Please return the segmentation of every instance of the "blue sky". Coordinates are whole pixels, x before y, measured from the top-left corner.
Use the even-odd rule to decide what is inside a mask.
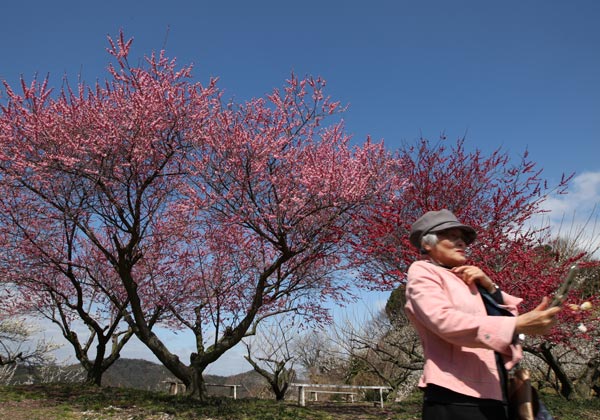
[[[33,0],[3,4],[0,28],[0,78],[15,86],[22,75],[27,81],[50,74],[50,85],[60,87],[65,74],[73,85],[79,77],[89,83],[104,79],[110,56],[105,52],[107,35],[117,35],[120,29],[134,39],[132,59],[139,59],[154,50],[165,48],[168,56],[177,58],[180,65],[195,64],[194,76],[201,83],[216,75],[227,95],[241,100],[261,96],[284,83],[290,74],[323,76],[328,82],[328,94],[350,106],[344,117],[347,129],[359,143],[369,134],[376,140],[384,139],[390,149],[423,136],[435,140],[443,131],[451,141],[465,135],[467,149],[478,148],[488,152],[500,147],[517,158],[526,148],[550,181],[557,181],[562,173],[577,173],[569,200],[561,197],[547,203],[550,210],[567,213],[576,209],[592,209],[600,200],[600,1],[531,0],[492,2],[478,0],[380,1],[312,1],[293,2],[281,0],[215,1],[51,1]]]

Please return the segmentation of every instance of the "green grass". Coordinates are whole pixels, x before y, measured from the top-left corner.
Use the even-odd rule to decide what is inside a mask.
[[[421,396],[417,393],[402,403],[390,403],[383,409],[368,403],[352,404],[341,402],[319,403],[309,403],[307,407],[299,407],[293,402],[278,403],[273,400],[214,398],[202,403],[184,396],[170,396],[162,393],[120,388],[102,388],[68,384],[54,384],[52,385],[37,385],[0,387],[0,418],[14,420],[54,420],[109,420],[119,419],[142,420],[186,419],[203,420],[386,420],[420,419]],[[581,401],[566,401],[557,396],[544,395],[543,400],[558,420],[600,420],[600,399]]]

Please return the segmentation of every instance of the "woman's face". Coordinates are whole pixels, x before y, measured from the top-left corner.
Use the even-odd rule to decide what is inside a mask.
[[[454,228],[437,232],[436,231],[439,241],[433,246],[425,244],[424,247],[430,257],[436,262],[443,266],[454,267],[463,265],[467,260],[465,252],[466,248],[466,244],[463,232],[459,229]]]

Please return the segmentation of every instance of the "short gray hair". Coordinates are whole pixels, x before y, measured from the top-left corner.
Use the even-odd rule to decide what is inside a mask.
[[[436,233],[428,233],[422,237],[421,240],[421,252],[423,253],[427,253],[426,249],[425,251],[424,245],[435,246],[439,241],[439,239]]]

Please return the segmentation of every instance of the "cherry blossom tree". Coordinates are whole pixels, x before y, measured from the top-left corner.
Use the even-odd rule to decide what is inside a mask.
[[[1,129],[2,153],[1,163],[3,266],[2,280],[18,286],[21,307],[34,308],[59,325],[65,337],[73,346],[78,359],[88,371],[88,380],[100,384],[102,373],[118,358],[120,350],[135,330],[133,323],[123,328],[122,319],[128,317],[129,298],[121,280],[123,276],[134,277],[139,290],[133,296],[147,303],[143,310],[151,327],[160,319],[161,309],[153,299],[157,294],[150,288],[166,275],[172,276],[169,231],[179,233],[174,224],[168,226],[170,204],[167,200],[174,195],[173,182],[182,171],[172,157],[187,150],[182,133],[204,120],[215,91],[212,85],[207,88],[183,82],[189,75],[189,68],[176,72],[173,64],[163,57],[149,57],[147,71],[127,68],[126,57],[130,45],[121,38],[116,46],[111,40],[111,53],[117,57],[121,70],[108,67],[114,81],[92,87],[80,85],[76,91],[66,88],[54,99],[46,82],[22,85],[22,95],[5,85],[8,102],[2,109]],[[81,321],[91,332],[82,340],[77,336],[73,324]],[[96,353],[91,357],[87,356],[95,344]]]
[[[344,301],[349,287],[336,272],[346,264],[342,257],[355,215],[365,204],[379,199],[390,191],[395,176],[391,171],[393,165],[382,146],[368,143],[361,147],[350,148],[341,124],[322,128],[322,117],[334,112],[338,106],[322,96],[323,81],[310,79],[299,81],[293,77],[283,92],[275,91],[265,99],[254,100],[239,107],[229,106],[221,110],[208,126],[191,167],[189,189],[183,192],[190,198],[189,226],[198,226],[191,258],[198,268],[195,272],[197,289],[187,291],[188,296],[172,312],[179,321],[201,337],[200,321],[209,319],[217,332],[210,347],[199,347],[191,361],[199,373],[219,355],[256,330],[257,323],[267,317],[291,311],[319,322],[329,320],[323,305],[327,300]],[[136,318],[138,327],[144,322]]]
[[[117,65],[109,65],[111,80],[92,87],[80,83],[75,90],[66,85],[55,97],[45,81],[22,85],[20,94],[5,83],[7,99],[0,118],[0,189],[6,198],[3,239],[14,252],[7,254],[5,276],[23,289],[32,283],[27,272],[37,263],[36,284],[42,285],[34,298],[48,300],[52,292],[66,299],[74,289],[83,299],[72,312],[86,323],[90,320],[79,308],[86,302],[118,321],[122,317],[130,328],[174,375],[185,383],[190,394],[203,398],[205,391],[202,372],[246,336],[253,334],[260,320],[286,311],[306,316],[317,322],[329,319],[326,302],[347,300],[349,285],[341,273],[349,236],[363,207],[388,196],[401,183],[395,162],[380,144],[351,145],[340,121],[324,126],[324,118],[340,111],[340,105],[323,95],[324,80],[291,76],[284,89],[243,104],[224,103],[213,79],[205,86],[191,81],[191,67],[179,68],[162,53],[149,55],[144,66],[130,67],[128,60],[131,43],[121,36],[109,46]],[[188,329],[194,334],[196,350],[185,364],[153,331],[158,323],[174,329]],[[25,226],[14,208],[24,208],[28,215]],[[25,252],[11,267],[10,258],[20,252]],[[110,324],[107,333],[114,334],[117,330]],[[56,300],[48,306],[58,308]]]
[[[133,330],[123,323],[123,310],[126,306],[126,295],[116,292],[120,288],[113,271],[107,271],[96,259],[100,256],[78,239],[80,234],[76,225],[64,217],[61,224],[48,220],[50,213],[42,206],[33,207],[32,202],[26,203],[20,188],[6,188],[0,200],[0,232],[2,236],[4,251],[1,257],[3,269],[2,274],[4,286],[11,290],[10,297],[4,292],[5,313],[16,313],[34,317],[46,318],[58,326],[64,338],[71,344],[77,358],[87,373],[86,382],[100,385],[103,374],[119,356],[119,352],[133,334]],[[102,288],[113,288],[112,302],[107,294],[102,292]]]
[[[409,179],[394,200],[385,206],[373,209],[364,219],[365,234],[356,238],[357,260],[363,268],[363,274],[378,287],[384,288],[402,283],[407,266],[419,257],[419,252],[407,242],[411,223],[426,211],[447,208],[455,213],[461,221],[474,227],[478,232],[477,242],[471,248],[471,260],[493,275],[495,280],[507,291],[526,298],[525,309],[535,307],[543,296],[553,294],[572,262],[581,260],[584,253],[558,259],[554,253],[546,251],[553,240],[547,227],[537,227],[529,223],[533,217],[544,212],[541,205],[549,194],[565,194],[570,177],[564,177],[557,186],[549,187],[541,176],[542,172],[528,157],[527,152],[516,164],[507,154],[497,150],[486,156],[480,151],[466,152],[463,139],[448,147],[445,137],[436,145],[423,138],[416,146],[406,145],[399,150],[404,179]]]

